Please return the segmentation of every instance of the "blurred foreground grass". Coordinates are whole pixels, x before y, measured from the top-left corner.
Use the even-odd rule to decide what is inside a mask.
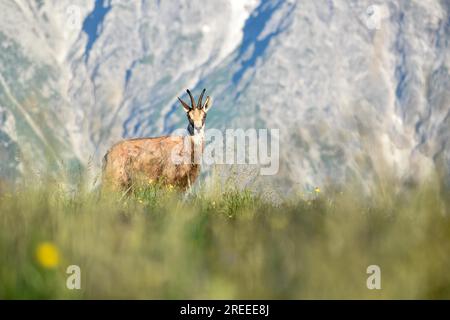
[[[168,188],[146,187],[128,198],[78,190],[69,194],[53,182],[20,188],[14,193],[0,194],[0,299],[24,298],[68,299],[75,298],[215,299],[252,298],[293,299],[312,298],[450,298],[450,225],[444,192],[431,183],[405,192],[396,192],[385,187],[376,197],[367,198],[351,187],[339,193],[326,188],[309,199],[301,195],[293,195],[278,205],[266,201],[264,196],[228,187],[215,186],[201,189],[186,196]],[[67,290],[66,285],[66,267],[77,264],[81,269],[81,290]],[[381,290],[369,290],[366,286],[368,265],[378,265],[381,269]]]

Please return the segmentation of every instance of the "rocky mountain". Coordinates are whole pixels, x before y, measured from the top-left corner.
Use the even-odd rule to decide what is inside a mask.
[[[169,134],[177,128],[186,127],[186,118],[176,99],[188,88],[197,93],[205,86],[215,101],[207,122],[208,128],[280,128],[280,169],[274,180],[290,187],[323,185],[329,182],[343,183],[356,179],[368,186],[387,172],[402,181],[418,181],[436,168],[445,173],[450,172],[450,49],[450,0],[375,1],[363,0],[275,0],[153,1],[95,0],[57,1],[1,0],[0,6],[0,175],[9,178],[16,176],[27,167],[45,167],[56,160],[71,167],[92,165],[98,171],[102,156],[112,143],[123,138]]]

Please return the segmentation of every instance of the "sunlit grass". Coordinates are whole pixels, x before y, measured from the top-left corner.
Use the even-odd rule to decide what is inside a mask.
[[[264,195],[228,186],[204,187],[192,193],[182,194],[175,189],[151,184],[128,196],[85,191],[81,188],[67,192],[54,181],[20,187],[14,192],[0,194],[0,299],[21,298],[130,298],[166,299],[205,298],[263,298],[286,299],[315,298],[450,298],[450,225],[444,192],[434,182],[400,193],[385,188],[382,196],[365,197],[351,188],[331,192],[332,186],[316,187],[308,197],[291,195],[279,204],[271,203]],[[77,264],[81,269],[81,290],[66,289],[66,267]],[[381,269],[381,290],[369,290],[366,286],[368,265],[378,265]]]

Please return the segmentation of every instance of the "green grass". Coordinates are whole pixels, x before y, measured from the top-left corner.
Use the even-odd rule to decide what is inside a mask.
[[[82,187],[67,193],[55,181],[19,187],[15,193],[3,193],[0,198],[0,299],[62,299],[83,298],[205,299],[266,298],[270,299],[347,298],[377,299],[382,298],[450,298],[450,224],[448,206],[436,182],[401,192],[385,188],[370,198],[349,187],[342,191],[331,191],[333,187],[322,187],[322,193],[308,196],[292,195],[277,205],[267,201],[264,195],[217,184],[205,187],[186,195],[157,186],[145,188],[128,197],[84,191]],[[36,248],[43,242],[53,243],[59,251],[60,258],[57,268],[45,268],[36,260]],[[81,290],[67,290],[66,285],[66,267],[73,264],[81,267]],[[374,264],[381,267],[381,290],[368,290],[366,286],[366,268]]]

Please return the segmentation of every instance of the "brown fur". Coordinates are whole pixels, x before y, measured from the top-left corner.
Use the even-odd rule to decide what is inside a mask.
[[[203,106],[202,99],[205,88],[196,104],[191,92],[187,90],[191,100],[191,106],[179,99],[187,115],[189,122],[188,130],[191,135],[182,137],[167,136],[152,138],[142,138],[126,140],[115,144],[107,153],[104,158],[103,171],[103,185],[113,189],[129,192],[135,187],[153,183],[160,183],[173,186],[185,190],[195,182],[200,172],[200,158],[204,146],[203,137],[206,114],[211,104],[209,95]]]
[[[200,164],[196,163],[175,163],[172,158],[172,153],[176,153],[181,157],[186,154],[194,154],[195,147],[190,136],[182,137],[175,137],[165,136],[154,138],[143,138],[127,140],[118,143],[111,148],[104,157],[103,178],[103,183],[111,187],[115,190],[130,191],[135,186],[152,183],[161,183],[165,185],[172,185],[184,190],[194,183],[198,176],[200,171]],[[191,150],[185,150],[190,146]]]

